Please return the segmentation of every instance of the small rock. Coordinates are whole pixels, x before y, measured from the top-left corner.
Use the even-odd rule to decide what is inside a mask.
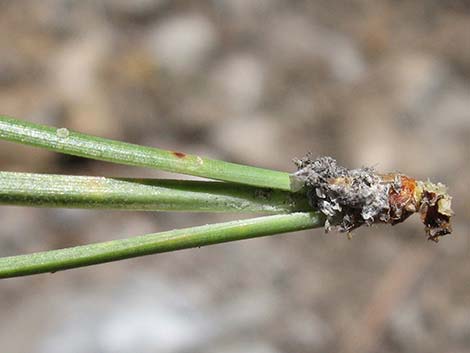
[[[171,18],[157,25],[149,34],[147,40],[147,47],[157,64],[163,68],[177,74],[189,74],[195,72],[217,45],[217,34],[215,29],[211,22],[205,17],[197,14],[190,14]]]
[[[278,147],[282,132],[279,126],[273,119],[266,116],[258,115],[246,116],[223,119],[218,124],[214,124],[211,134],[212,139],[217,147],[239,162],[268,167],[277,168],[283,165],[285,160],[290,161],[290,157],[285,155]]]
[[[215,70],[212,75],[214,90],[219,98],[223,100],[223,106],[228,107],[238,112],[251,111],[258,106],[263,94],[264,77],[263,64],[252,55],[248,54],[235,54],[225,59]]]
[[[167,0],[135,0],[131,1],[125,0],[106,0],[105,4],[110,10],[122,15],[129,17],[146,17],[151,13],[155,12],[168,2]]]
[[[361,54],[352,38],[341,33],[310,23],[302,16],[283,15],[276,18],[266,25],[267,30],[268,42],[270,46],[271,56],[277,60],[292,64],[318,60],[324,62],[333,78],[346,83],[350,83],[358,81],[365,74],[366,64]]]

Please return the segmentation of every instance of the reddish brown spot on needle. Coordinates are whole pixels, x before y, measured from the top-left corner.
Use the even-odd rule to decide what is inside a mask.
[[[186,156],[186,154],[181,152],[177,152],[175,151],[176,152],[172,152],[173,155],[179,158],[185,158]]]

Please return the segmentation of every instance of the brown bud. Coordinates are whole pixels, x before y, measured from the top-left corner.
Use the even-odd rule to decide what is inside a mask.
[[[363,224],[370,225],[374,223],[388,223],[394,225],[402,222],[414,213],[420,212],[428,239],[438,242],[439,237],[451,233],[450,217],[454,214],[451,208],[451,198],[448,194],[445,186],[440,183],[422,182],[402,174],[396,173],[378,174],[371,168],[348,169],[338,165],[336,161],[329,157],[321,157],[313,160],[308,154],[306,158],[295,160],[299,170],[291,177],[295,185],[304,185],[311,205],[327,216],[326,229],[330,229],[332,225],[336,225],[340,231],[349,232]]]

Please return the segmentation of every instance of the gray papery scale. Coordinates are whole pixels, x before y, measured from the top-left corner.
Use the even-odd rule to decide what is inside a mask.
[[[387,183],[383,183],[381,177],[376,174],[373,168],[364,167],[350,170],[337,164],[336,160],[330,157],[321,157],[313,159],[308,155],[302,159],[294,160],[299,170],[293,175],[297,180],[302,182],[306,189],[308,198],[312,207],[317,209],[327,216],[328,220],[325,224],[325,230],[329,230],[332,223],[339,226],[339,231],[349,231],[363,224],[370,225],[377,221],[387,222],[389,218],[389,202],[388,197],[391,185]],[[393,187],[401,187],[394,182]]]

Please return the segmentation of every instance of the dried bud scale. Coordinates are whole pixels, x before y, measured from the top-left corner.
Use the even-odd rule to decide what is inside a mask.
[[[446,187],[440,183],[422,182],[398,173],[378,174],[373,168],[367,167],[355,169],[348,169],[337,164],[336,160],[330,157],[322,157],[314,159],[309,154],[305,157],[294,161],[298,169],[292,176],[292,184],[305,187],[309,201],[312,207],[322,212],[327,218],[324,230],[329,231],[333,224],[342,232],[350,232],[363,224],[370,225],[374,223],[388,223],[393,225],[402,222],[414,213],[419,212],[429,240],[438,241],[439,237],[451,233],[450,218],[453,213],[451,209],[451,198],[447,193]]]

